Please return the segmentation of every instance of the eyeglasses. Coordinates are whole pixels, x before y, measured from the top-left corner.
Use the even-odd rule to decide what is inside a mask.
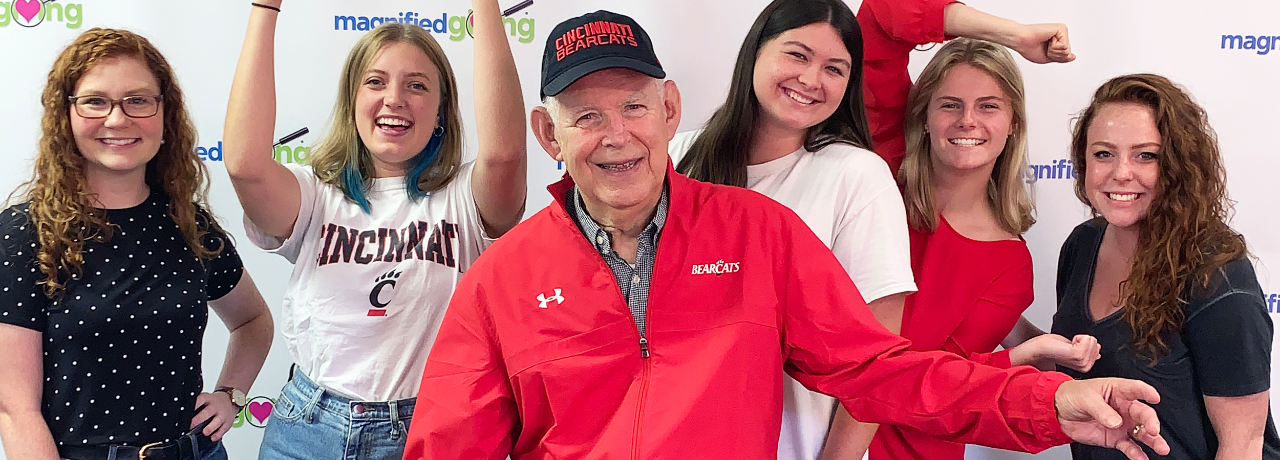
[[[84,96],[72,96],[68,98],[78,115],[84,118],[93,119],[108,117],[116,105],[119,105],[125,115],[132,118],[146,118],[157,115],[162,98],[160,95],[152,96],[130,96],[120,99],[114,99],[96,95],[88,95]]]

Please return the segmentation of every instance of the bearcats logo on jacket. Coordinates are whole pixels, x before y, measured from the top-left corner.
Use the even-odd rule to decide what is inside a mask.
[[[750,190],[700,183],[668,169],[670,209],[658,243],[647,313],[648,358],[642,357],[640,337],[612,273],[566,212],[563,201],[572,184],[568,178],[549,187],[557,201],[503,236],[479,258],[458,285],[424,372],[406,451],[406,459],[606,459],[753,459],[775,457],[781,416],[783,370],[807,386],[839,397],[859,420],[908,424],[926,433],[1018,450],[1038,450],[1069,441],[1056,422],[1052,395],[1065,376],[1022,368],[1004,371],[971,363],[945,352],[902,354],[909,342],[880,327],[836,259],[799,218],[780,204]]]

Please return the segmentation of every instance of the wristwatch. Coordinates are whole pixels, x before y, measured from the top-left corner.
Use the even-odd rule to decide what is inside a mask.
[[[247,403],[247,399],[245,393],[233,387],[227,387],[219,387],[214,390],[215,393],[218,392],[226,393],[230,398],[232,403],[238,408],[242,409]]]

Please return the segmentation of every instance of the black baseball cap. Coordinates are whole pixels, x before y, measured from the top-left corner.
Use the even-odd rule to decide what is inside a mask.
[[[609,68],[625,68],[637,71],[656,78],[665,78],[665,73],[653,49],[652,43],[645,31],[631,17],[602,10],[563,21],[553,29],[547,40],[542,67],[541,97],[554,96],[579,79],[593,72]]]

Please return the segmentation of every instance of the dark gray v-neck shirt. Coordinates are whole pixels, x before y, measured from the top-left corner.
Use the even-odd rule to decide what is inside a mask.
[[[1094,322],[1090,315],[1088,301],[1106,221],[1099,218],[1078,225],[1062,247],[1057,276],[1058,308],[1053,321],[1052,332],[1068,338],[1080,333],[1096,336],[1101,346],[1101,357],[1086,374],[1061,367],[1057,369],[1075,378],[1118,377],[1140,380],[1152,385],[1161,394],[1161,402],[1154,406],[1161,422],[1161,433],[1172,447],[1169,456],[1160,456],[1143,446],[1150,459],[1212,460],[1217,452],[1217,439],[1202,396],[1232,397],[1252,395],[1269,389],[1273,326],[1251,263],[1246,258],[1230,262],[1220,269],[1206,289],[1194,284],[1183,293],[1188,302],[1183,308],[1186,320],[1181,333],[1165,339],[1171,350],[1152,367],[1150,358],[1137,354],[1132,346],[1132,334],[1120,311]],[[1122,460],[1126,458],[1120,451],[1075,443],[1070,447],[1075,460]],[[1280,460],[1280,439],[1269,413],[1264,436],[1263,459]]]

